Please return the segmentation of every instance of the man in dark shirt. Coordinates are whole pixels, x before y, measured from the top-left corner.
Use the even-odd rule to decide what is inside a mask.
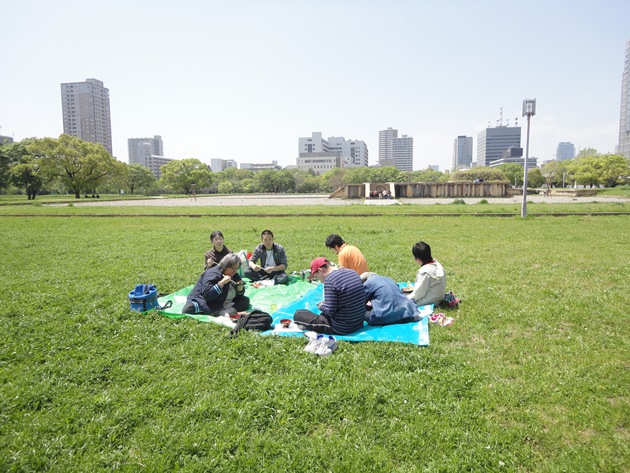
[[[294,321],[302,329],[327,334],[348,334],[354,332],[363,327],[366,314],[366,297],[361,279],[355,271],[349,269],[332,267],[326,258],[321,257],[313,260],[310,267],[311,273],[310,278],[316,278],[324,284],[324,301],[317,305],[322,313],[317,314],[309,310],[302,309],[295,312]]]

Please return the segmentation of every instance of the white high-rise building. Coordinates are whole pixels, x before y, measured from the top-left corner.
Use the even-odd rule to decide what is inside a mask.
[[[561,161],[573,159],[575,158],[575,147],[573,143],[567,142],[560,142],[557,147],[556,154],[556,160]]]
[[[311,137],[307,137],[299,138],[298,147],[298,154],[297,165],[298,169],[305,170],[311,169],[317,172],[321,172],[329,170],[336,167],[351,167],[368,166],[369,158],[367,145],[362,140],[347,140],[343,137],[331,137],[324,139],[321,132],[313,132]]]
[[[128,138],[128,154],[129,164],[141,164],[147,166],[146,161],[148,156],[164,156],[162,137],[155,134],[153,138]]]
[[[212,172],[220,172],[228,168],[238,168],[238,163],[234,160],[229,160],[217,158],[213,158],[211,161],[211,168]]]
[[[627,41],[625,48],[625,56],[624,69],[622,77],[621,109],[620,116],[619,141],[617,151],[618,153],[623,155],[630,160],[630,41]]]
[[[406,135],[398,138],[398,130],[389,127],[388,129],[379,131],[379,166],[393,166],[402,171],[413,171],[413,138]]]
[[[453,149],[452,171],[459,169],[467,169],[472,166],[473,154],[473,138],[461,135],[454,140]]]
[[[63,127],[64,133],[81,139],[90,142],[103,145],[108,152],[112,155],[112,141],[109,90],[103,86],[103,81],[91,78],[84,82],[62,83],[61,88]]]
[[[398,130],[389,127],[388,129],[379,131],[379,164],[381,167],[385,166],[394,165],[391,161],[392,157],[392,140],[398,137]]]
[[[413,171],[413,138],[406,135],[401,136],[403,137],[395,138],[391,141],[392,147],[392,157],[394,165],[399,171]]]

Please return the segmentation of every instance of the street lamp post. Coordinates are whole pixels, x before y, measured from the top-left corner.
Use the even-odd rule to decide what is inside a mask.
[[[526,151],[524,163],[523,195],[522,207],[521,212],[521,217],[525,218],[527,214],[527,193],[528,171],[529,142],[530,130],[530,122],[531,116],[535,115],[536,109],[536,99],[525,99],[523,102],[523,111],[522,116],[527,117]]]

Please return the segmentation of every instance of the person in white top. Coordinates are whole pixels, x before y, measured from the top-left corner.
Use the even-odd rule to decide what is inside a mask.
[[[408,298],[414,300],[417,305],[420,306],[431,304],[438,304],[444,301],[446,290],[446,275],[444,269],[441,264],[432,257],[430,246],[424,242],[418,242],[412,248],[412,253],[417,263],[420,267],[416,276],[416,280],[412,289],[403,291],[408,293]]]

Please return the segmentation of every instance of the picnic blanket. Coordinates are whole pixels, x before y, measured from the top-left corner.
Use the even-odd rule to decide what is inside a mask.
[[[273,319],[274,329],[262,333],[262,335],[297,336],[303,336],[303,332],[292,322],[288,328],[281,327],[280,320],[285,319],[293,320],[293,315],[297,309],[307,309],[319,314],[317,303],[323,300],[323,284],[314,284],[291,275],[290,285],[277,285],[266,287],[255,288],[248,283],[246,291],[253,309],[257,309],[270,313]],[[433,312],[433,305],[428,305],[418,308],[422,319],[416,322],[383,326],[372,326],[365,324],[361,330],[348,335],[334,336],[338,339],[356,342],[370,341],[407,343],[422,346],[429,346],[428,317]],[[158,311],[161,315],[172,318],[190,317],[202,322],[217,323],[231,328],[235,324],[227,317],[221,316],[217,317],[200,314],[182,314],[181,311],[193,286],[191,285],[158,299],[161,306],[165,305],[167,301],[172,301],[172,307]],[[407,283],[398,283],[403,287]]]

